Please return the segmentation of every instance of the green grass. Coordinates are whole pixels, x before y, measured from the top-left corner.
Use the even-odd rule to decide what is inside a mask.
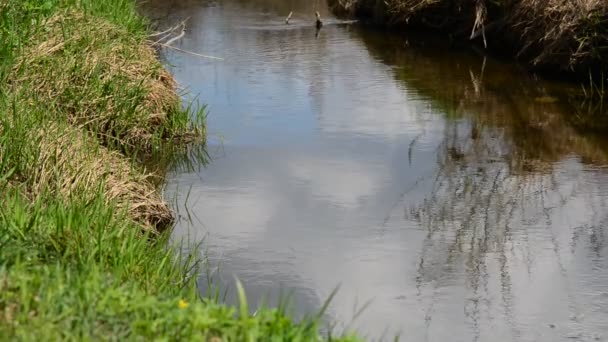
[[[0,335],[4,338],[57,340],[106,339],[110,340],[140,337],[147,339],[209,339],[215,336],[227,341],[255,340],[282,340],[305,341],[320,340],[317,320],[295,323],[282,310],[266,308],[249,315],[244,299],[241,312],[238,308],[217,304],[213,298],[202,299],[198,297],[194,280],[187,276],[195,265],[192,259],[180,259],[174,250],[165,248],[166,239],[146,239],[130,221],[115,215],[114,208],[106,205],[101,197],[92,203],[39,202],[31,203],[17,192],[11,190],[1,198],[4,204],[0,217],[0,247]]]
[[[0,340],[142,340],[281,341],[356,340],[355,336],[321,337],[319,315],[296,322],[284,308],[260,308],[251,314],[244,293],[239,286],[240,305],[236,307],[219,304],[216,297],[201,297],[197,290],[196,278],[201,265],[196,257],[180,254],[180,248],[168,246],[169,232],[161,229],[171,223],[171,212],[154,187],[163,172],[149,173],[142,162],[160,151],[192,151],[182,145],[187,141],[204,139],[204,112],[182,109],[171,79],[146,44],[146,21],[137,15],[133,0],[0,0]]]

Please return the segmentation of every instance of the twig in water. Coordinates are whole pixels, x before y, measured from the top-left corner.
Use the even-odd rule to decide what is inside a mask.
[[[289,25],[289,21],[291,18],[293,14],[293,11],[290,11],[289,15],[286,17],[285,22],[288,26]]]
[[[173,28],[167,33],[166,33],[161,37],[154,41],[153,45],[159,44],[161,42],[170,36],[171,36],[174,30],[180,27],[182,27],[182,33],[185,32],[185,24],[181,24],[180,26],[177,26]],[[180,37],[181,39],[181,36]]]
[[[179,24],[166,30],[159,32],[150,33],[148,36],[151,37],[157,37],[163,35],[164,35],[171,32],[175,30],[181,26],[182,26],[182,23]]]
[[[159,36],[164,35],[171,32],[176,30],[180,27],[185,26],[186,22],[190,19],[188,18],[187,18],[181,22],[177,25],[166,30],[159,32],[155,32],[148,35],[150,37],[155,37]]]
[[[158,43],[158,45],[171,49],[182,52],[188,54],[200,57],[218,60],[224,60],[224,58],[206,55],[201,54],[190,51],[185,50],[172,46],[161,43]]]
[[[165,43],[166,46],[170,46],[170,44],[182,38],[185,34],[185,26],[183,26],[182,29],[181,33],[178,36],[174,37]]]
[[[320,30],[323,25],[323,21],[322,23],[320,15],[318,11],[315,11],[316,19],[316,26],[317,30]]]

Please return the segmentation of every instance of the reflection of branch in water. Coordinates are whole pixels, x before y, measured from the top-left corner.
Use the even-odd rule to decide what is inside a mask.
[[[500,251],[499,259],[500,271],[501,298],[503,310],[506,318],[514,336],[519,336],[520,334],[519,329],[517,329],[514,316],[513,309],[512,282],[510,273],[508,269],[508,259],[506,253],[506,248]],[[507,224],[505,231],[506,234],[508,234],[509,228]]]
[[[491,305],[492,291],[499,292],[504,314],[515,337],[519,335],[513,312],[513,299],[510,263],[512,258],[521,252],[524,256],[524,266],[529,275],[533,263],[531,243],[527,232],[532,231],[538,237],[538,229],[544,228],[548,238],[547,242],[553,247],[553,260],[558,265],[564,281],[569,310],[576,317],[580,311],[576,297],[568,285],[568,273],[563,262],[563,252],[554,228],[565,229],[554,219],[559,213],[558,207],[564,208],[587,192],[579,188],[580,177],[565,178],[559,170],[548,172],[546,168],[522,172],[519,166],[525,164],[527,156],[515,150],[516,146],[503,139],[494,139],[491,130],[486,129],[475,137],[460,132],[470,128],[459,123],[454,123],[446,129],[438,160],[439,167],[431,192],[418,208],[412,208],[418,214],[413,216],[427,231],[422,247],[416,279],[417,288],[420,296],[426,282],[433,289],[444,287],[463,271],[467,287],[471,292],[464,309],[473,326],[475,336],[479,336],[479,325],[483,308]],[[489,268],[497,265],[496,275],[501,288],[495,289],[489,288],[490,273]],[[578,239],[580,229],[570,227],[574,238]],[[597,198],[585,196],[583,200],[596,204]],[[600,197],[600,207],[606,208],[605,199]],[[570,193],[564,197],[564,189],[569,189]],[[497,263],[487,263],[493,259]]]
[[[410,143],[408,147],[408,162],[410,166],[412,165],[412,161],[413,151],[415,145],[420,137],[423,136],[424,132],[419,134],[410,142]]]
[[[381,225],[382,229],[384,229],[388,223],[391,217],[391,215],[395,208],[402,202],[406,195],[418,187],[419,184],[427,179],[431,173],[424,174],[426,175],[420,177],[416,180],[404,190],[401,193],[398,197],[393,203],[384,217],[383,221]]]
[[[482,64],[480,76],[476,77],[471,69],[469,69],[469,73],[471,80],[472,85],[473,85],[476,97],[480,97],[481,95],[481,91],[483,82],[483,78],[485,70],[487,58],[484,56]]]

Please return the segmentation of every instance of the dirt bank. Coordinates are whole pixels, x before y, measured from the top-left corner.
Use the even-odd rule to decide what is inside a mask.
[[[369,23],[401,29],[419,29],[441,33],[453,41],[470,41],[502,54],[508,55],[528,64],[531,68],[555,72],[564,72],[589,78],[589,71],[599,80],[608,68],[608,0],[502,0],[498,1],[482,0],[328,0],[331,10],[339,16],[357,17]]]

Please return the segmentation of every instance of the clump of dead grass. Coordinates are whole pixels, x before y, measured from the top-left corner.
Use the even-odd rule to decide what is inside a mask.
[[[567,70],[585,74],[590,70],[608,70],[608,1],[602,0],[418,0],[329,0],[330,7],[339,14],[381,18],[381,24],[414,26],[449,33],[453,38],[470,39],[478,39],[485,44],[508,50],[524,61],[535,67],[559,70]],[[385,12],[379,16],[378,11]]]
[[[30,165],[25,165],[25,169],[30,170],[26,182],[35,202],[37,195],[42,194],[67,201],[77,200],[86,203],[93,202],[101,192],[106,203],[114,205],[118,209],[127,213],[128,217],[141,224],[145,230],[154,231],[164,229],[172,223],[173,217],[171,211],[155,189],[150,179],[151,175],[139,170],[118,152],[109,150],[99,145],[95,138],[69,125],[63,125],[56,123],[48,123],[44,129],[40,129],[32,135],[33,150],[37,152],[34,158],[29,159]]]
[[[553,65],[563,68],[578,69],[584,71],[589,68],[604,62],[608,54],[608,2],[604,0],[512,0],[508,20],[515,34],[519,35],[522,45],[519,54],[531,60],[535,66]]]
[[[66,118],[72,124],[96,133],[104,145],[149,149],[159,140],[187,135],[192,132],[187,123],[187,116],[180,115],[180,101],[176,91],[176,83],[172,77],[162,66],[158,60],[154,49],[145,41],[145,37],[131,34],[124,29],[106,20],[72,11],[54,15],[46,20],[18,57],[9,80],[14,90],[26,88],[34,100],[45,105],[53,115]]]

